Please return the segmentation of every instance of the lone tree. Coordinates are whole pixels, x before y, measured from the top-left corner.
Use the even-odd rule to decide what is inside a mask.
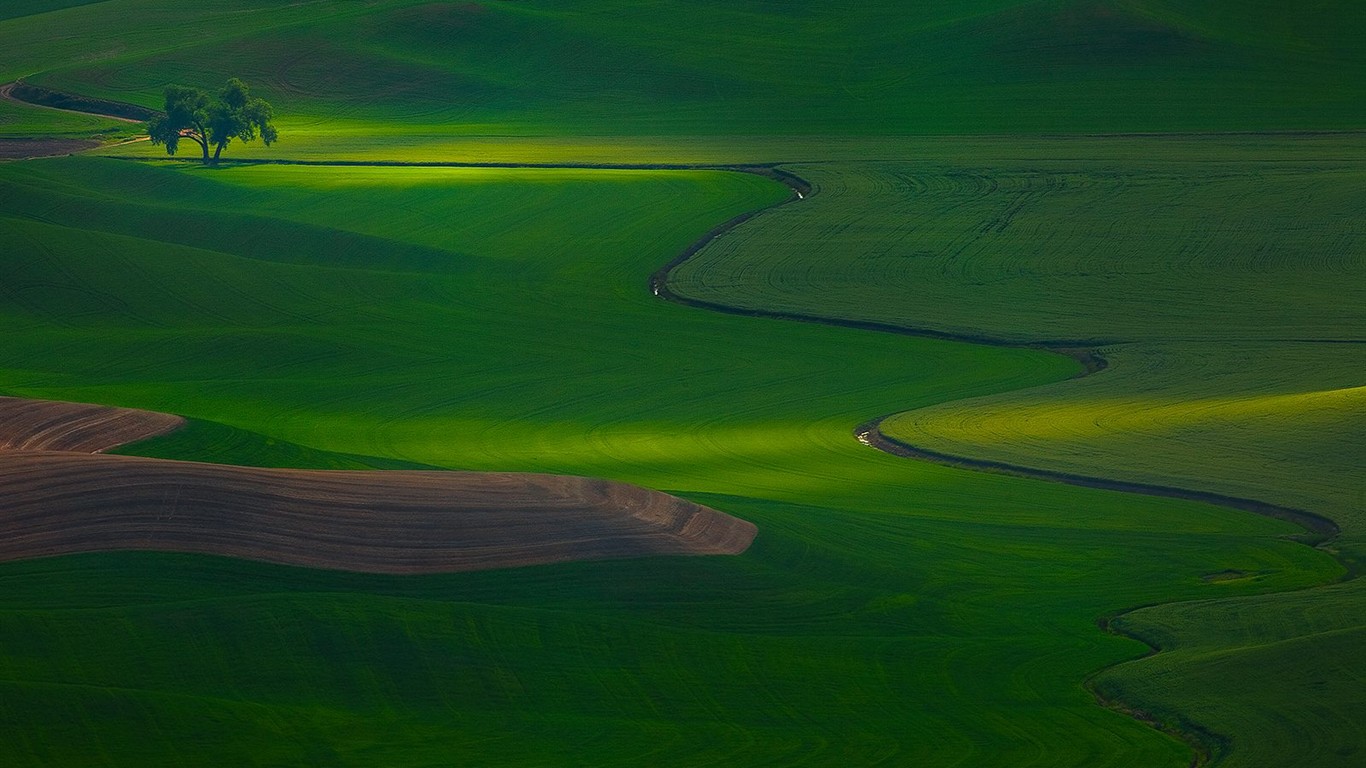
[[[165,90],[165,114],[148,121],[148,132],[153,143],[166,146],[168,155],[175,155],[181,139],[189,139],[200,146],[204,164],[216,164],[224,148],[235,138],[245,142],[253,140],[259,136],[268,147],[277,139],[277,131],[271,123],[274,109],[263,99],[251,97],[247,86],[237,78],[231,78],[214,99],[200,89],[180,86],[171,86]]]

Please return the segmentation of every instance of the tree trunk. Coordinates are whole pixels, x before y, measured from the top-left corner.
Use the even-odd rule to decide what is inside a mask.
[[[219,158],[224,147],[226,143],[220,143],[215,145],[215,151],[213,155],[212,162],[213,165],[217,165],[219,161]],[[207,148],[206,153],[207,155]]]
[[[202,152],[202,161],[206,166],[210,163],[208,134],[204,126],[200,123],[194,123],[190,137],[196,141],[201,146]]]

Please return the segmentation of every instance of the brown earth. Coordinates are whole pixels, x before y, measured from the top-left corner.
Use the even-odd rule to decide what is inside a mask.
[[[8,397],[0,397],[0,462],[6,459],[3,453],[17,451],[62,451],[95,453],[173,431],[183,425],[184,420],[177,416],[149,411],[76,403]]]
[[[0,138],[0,160],[16,160],[45,157],[67,155],[100,146],[100,142],[92,140],[49,138],[36,139]]]
[[[537,474],[424,471],[318,471],[252,468],[94,454],[124,443],[173,430],[183,422],[177,416],[80,404],[0,398],[0,561],[104,550],[155,550],[224,555],[294,565],[380,573],[421,573],[466,571],[569,561],[661,555],[738,554],[746,550],[758,531],[753,524],[664,493],[606,480]]]
[[[155,112],[133,105],[61,93],[17,82],[0,84],[0,99],[30,106],[80,114],[94,115],[127,123],[140,123],[150,118]],[[0,161],[29,159],[68,155],[101,146],[104,142],[94,139],[44,137],[40,138],[0,138]],[[147,139],[147,137],[135,137],[114,145],[133,143]]]

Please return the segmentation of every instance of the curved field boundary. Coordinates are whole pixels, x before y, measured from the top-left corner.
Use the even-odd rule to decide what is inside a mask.
[[[802,200],[819,191],[808,182],[774,166],[764,166],[765,174],[788,185],[794,191],[790,197],[769,207],[736,217],[717,227],[650,276],[649,287],[654,295],[675,303],[737,315],[799,321],[903,335],[1005,347],[1039,349],[1071,357],[1082,366],[1078,378],[1104,371],[1109,364],[1098,348],[1122,342],[1095,339],[1077,340],[1053,340],[1024,343],[983,335],[968,335],[868,321],[851,320],[799,313],[745,308],[685,297],[668,288],[669,273],[704,249],[711,241],[766,210]],[[925,450],[894,440],[880,431],[880,424],[894,413],[873,418],[856,427],[852,435],[864,444],[887,454],[960,468],[1070,484],[1087,487],[1209,503],[1291,522],[1305,529],[1309,535],[1300,540],[1316,548],[1338,535],[1340,528],[1333,520],[1310,512],[1260,501],[1180,488],[1113,480],[956,456]],[[1083,683],[1100,705],[1130,717],[1181,740],[1193,750],[1192,767],[1212,764],[1228,752],[1229,739],[1182,718],[1180,724],[1167,724],[1147,713],[1102,694],[1092,683],[1099,670]],[[1149,647],[1148,657],[1162,651],[1144,639],[1115,628],[1111,620],[1130,611],[1126,610],[1098,619],[1100,630],[1138,640]],[[733,170],[755,170],[735,166]],[[1356,575],[1349,570],[1348,580]]]
[[[754,167],[732,166],[732,170],[762,173],[789,186],[794,192],[789,198],[766,208],[739,216],[713,229],[679,255],[651,275],[649,285],[653,294],[669,301],[732,314],[807,322],[850,328],[1004,347],[1039,349],[1071,357],[1083,367],[1077,377],[1088,376],[1106,369],[1108,363],[1097,347],[1118,343],[1104,340],[1051,340],[1021,343],[984,335],[961,334],[868,321],[851,320],[807,314],[744,308],[681,296],[668,288],[667,281],[671,272],[699,252],[714,239],[766,210],[805,199],[818,191],[810,183],[791,173],[771,166]],[[1179,488],[1106,479],[949,455],[918,448],[890,438],[880,431],[880,424],[893,413],[875,418],[856,427],[853,435],[861,442],[889,454],[963,468],[1066,483],[1086,487],[1205,502],[1284,520],[1300,526],[1316,536],[1320,542],[1338,535],[1339,527],[1332,520],[1306,511],[1255,500]]]
[[[571,561],[663,555],[741,554],[758,533],[754,524],[683,499],[633,485],[589,478],[538,474],[429,471],[333,471],[265,469],[98,454],[114,447],[175,430],[185,422],[180,417],[132,409],[16,398],[0,399],[0,562],[83,552],[118,550],[157,550],[231,556],[291,565],[379,573],[409,574],[479,570]]]
[[[1339,527],[1331,519],[1305,511],[1255,500],[1179,488],[1115,480],[1027,467],[1005,463],[951,455],[919,448],[887,436],[879,428],[888,415],[860,424],[853,433],[859,441],[886,453],[956,467],[1070,484],[1084,487],[1195,501],[1223,506],[1291,522],[1315,535],[1315,544],[1339,535]]]
[[[668,287],[669,274],[718,237],[766,210],[805,199],[819,190],[800,177],[778,167],[786,163],[745,165],[710,164],[510,163],[480,162],[326,161],[267,159],[232,161],[237,164],[314,165],[325,166],[523,168],[558,168],[644,170],[724,170],[762,174],[787,185],[793,191],[787,200],[736,217],[712,229],[649,277],[647,286],[654,295],[675,303],[737,315],[799,321],[905,335],[1005,347],[1042,349],[1071,357],[1082,366],[1079,377],[1103,371],[1109,365],[1097,348],[1121,342],[1116,340],[1096,339],[1049,340],[1024,343],[983,335],[962,334],[875,322],[739,307],[681,296]],[[859,441],[890,454],[982,471],[991,471],[1090,487],[1206,502],[1289,521],[1306,529],[1321,543],[1339,533],[1335,522],[1309,512],[1258,501],[1170,487],[1122,482],[934,453],[892,441],[877,428],[887,415],[862,424],[853,433]],[[1143,713],[1104,697],[1091,688],[1100,705],[1119,711],[1171,734],[1190,745],[1195,753],[1192,765],[1205,765],[1222,752],[1223,737],[1192,726],[1180,728],[1165,726]],[[1113,632],[1108,619],[1101,620],[1102,629]],[[143,161],[147,158],[112,156],[118,159]],[[1153,654],[1161,650],[1149,645]]]
[[[185,420],[178,416],[142,410],[76,403],[0,396],[0,459],[5,453],[24,451],[58,451],[88,453],[98,453],[134,442],[169,433],[184,425]]]
[[[0,85],[0,99],[27,106],[75,114],[90,115],[132,124],[142,123],[159,113],[136,105],[58,92],[25,83],[21,80]],[[76,139],[52,137],[40,138],[12,138],[0,139],[0,160],[23,160],[67,155],[107,146],[116,146],[149,141],[150,137],[143,135],[111,143],[90,139]]]
[[[705,248],[710,242],[765,211],[803,200],[820,191],[807,181],[775,164],[682,164],[542,163],[359,161],[328,161],[273,159],[232,161],[237,164],[385,167],[556,168],[634,170],[721,170],[759,174],[783,183],[792,190],[788,198],[761,209],[742,214],[715,227],[650,275],[646,286],[656,296],[675,303],[736,315],[806,322],[919,337],[1014,348],[1041,349],[1070,357],[1080,364],[1079,378],[1105,370],[1109,364],[1098,348],[1123,342],[1097,338],[1045,340],[1025,343],[991,336],[963,334],[875,322],[733,306],[679,295],[667,286],[671,272]],[[1309,512],[1259,501],[1179,488],[1111,480],[941,454],[902,444],[882,434],[878,427],[886,415],[860,425],[853,433],[860,441],[886,453],[969,469],[994,472],[1088,487],[1210,503],[1292,522],[1310,533],[1301,540],[1310,545],[1320,545],[1338,534],[1338,526],[1332,520]],[[1228,750],[1226,738],[1185,720],[1170,725],[1098,692],[1088,681],[1087,686],[1100,705],[1134,718],[1188,743],[1194,754],[1192,765],[1208,765]],[[1140,638],[1113,628],[1108,618],[1099,622],[1101,630],[1125,635],[1148,645],[1151,655],[1161,651]],[[119,159],[142,160],[146,158],[127,157]]]
[[[138,105],[65,93],[27,84],[21,80],[0,85],[0,98],[27,105],[67,112],[97,116],[129,123],[146,122],[159,112]]]
[[[918,328],[873,321],[848,319],[793,312],[742,307],[684,296],[673,291],[668,285],[670,274],[718,237],[760,214],[774,208],[804,200],[818,193],[819,189],[806,180],[773,164],[761,165],[667,166],[681,168],[706,168],[753,173],[767,177],[784,184],[793,191],[788,198],[761,209],[742,214],[712,229],[669,262],[651,274],[648,285],[654,295],[679,304],[735,315],[797,321],[918,337],[1002,347],[1041,349],[1066,355],[1078,361],[1087,373],[1103,370],[1108,362],[1093,348],[1121,343],[1117,340],[1097,339],[1064,339],[1022,343],[987,335],[962,334],[926,328]]]

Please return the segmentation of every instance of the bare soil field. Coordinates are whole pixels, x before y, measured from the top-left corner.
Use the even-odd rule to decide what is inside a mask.
[[[100,146],[98,142],[93,140],[48,138],[37,139],[15,138],[0,138],[0,160],[14,160],[66,155]]]
[[[579,560],[662,555],[740,554],[753,542],[756,526],[715,510],[656,491],[599,479],[535,474],[422,471],[314,471],[249,468],[96,454],[99,450],[175,429],[180,418],[146,411],[0,397],[0,561],[104,550],[155,550],[224,555],[292,565],[381,573],[420,573],[466,571]]]
[[[95,453],[172,431],[180,427],[185,421],[177,416],[149,411],[87,404],[8,397],[0,397],[0,452],[27,451],[62,451]]]

